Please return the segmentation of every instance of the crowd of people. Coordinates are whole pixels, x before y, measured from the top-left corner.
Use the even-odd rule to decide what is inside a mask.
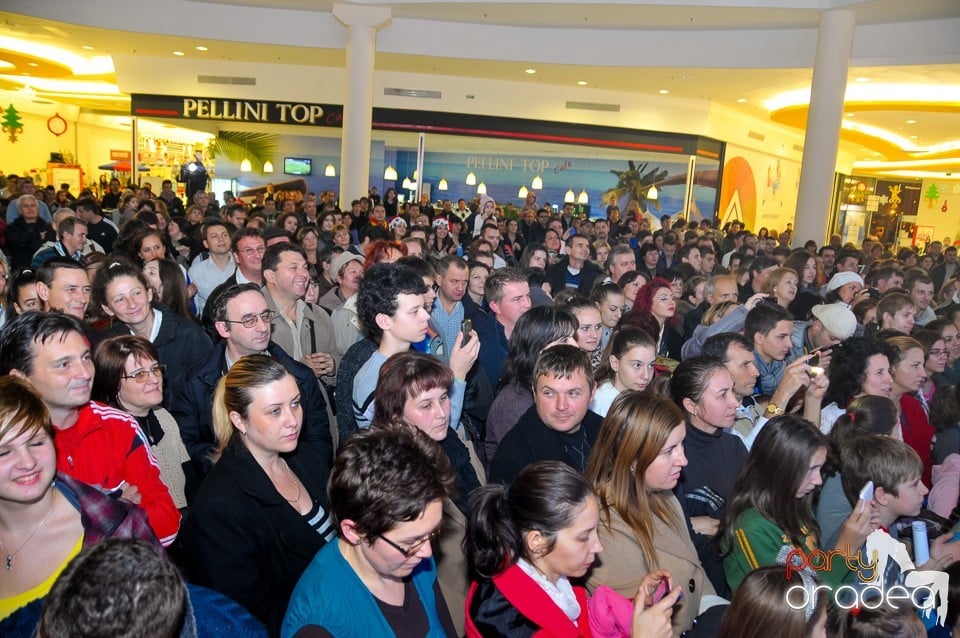
[[[950,240],[896,250],[868,237],[858,245],[793,238],[792,232],[653,215],[631,201],[622,214],[615,200],[594,218],[538,201],[534,191],[509,215],[492,198],[400,202],[394,189],[372,191],[340,210],[334,191],[290,197],[268,190],[247,202],[198,190],[185,206],[168,179],[156,195],[148,185],[45,197],[11,175],[0,199],[5,208],[0,293],[0,635],[57,635],[62,624],[137,628],[90,635],[383,636],[763,636],[773,628],[787,636],[960,636],[960,393],[960,269]],[[852,557],[877,533],[929,554],[915,568],[949,574],[949,608],[941,623],[886,605],[851,609],[832,593],[874,582],[845,559],[814,567],[809,557],[837,551]],[[916,523],[928,530],[929,547],[912,547]],[[788,605],[791,586],[810,593],[802,605]],[[129,597],[122,583],[137,582],[147,594]]]

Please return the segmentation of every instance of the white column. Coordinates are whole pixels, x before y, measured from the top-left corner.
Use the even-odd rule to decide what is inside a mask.
[[[823,12],[819,28],[805,138],[793,239],[793,246],[802,245],[807,239],[813,239],[820,244],[827,239],[827,226],[833,197],[834,179],[847,78],[855,29],[855,14],[851,11],[837,10]]]
[[[391,21],[391,13],[389,7],[376,7],[334,4],[332,10],[334,17],[347,27],[345,93],[341,151],[341,166],[339,196],[342,209],[348,208],[351,200],[366,195],[370,184],[369,177],[374,75],[377,30]]]

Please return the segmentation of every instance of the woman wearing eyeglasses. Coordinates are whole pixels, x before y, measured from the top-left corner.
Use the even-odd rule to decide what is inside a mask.
[[[452,637],[457,635],[438,583],[430,540],[439,534],[443,517],[443,502],[453,494],[454,474],[446,453],[420,429],[401,425],[386,425],[361,432],[348,440],[338,455],[331,474],[329,494],[340,536],[337,542],[326,545],[312,561],[292,594],[281,632],[282,638],[396,636]]]
[[[174,312],[168,307],[154,302],[154,294],[141,269],[127,261],[113,260],[100,270],[93,282],[93,304],[114,320],[114,325],[106,333],[106,337],[133,334],[147,339],[157,348],[158,362],[166,366],[168,373],[164,390],[164,405],[169,407],[172,389],[185,383],[188,373],[196,369],[207,360],[213,348],[211,340],[197,322]]]
[[[213,425],[219,444],[217,461],[202,484],[181,529],[178,539],[186,575],[189,581],[219,591],[240,604],[265,624],[271,636],[277,636],[292,590],[315,554],[337,535],[331,523],[326,486],[331,467],[321,444],[298,440],[304,417],[299,386],[294,376],[276,359],[268,355],[252,354],[239,359],[222,378],[213,397]]]
[[[165,367],[159,363],[156,348],[145,338],[130,335],[107,339],[99,344],[94,353],[95,374],[92,398],[129,413],[137,420],[150,445],[160,467],[160,477],[169,490],[176,506],[181,509],[187,506],[186,494],[193,494],[195,489],[189,456],[181,439],[177,423],[167,410],[162,408]],[[191,488],[187,490],[185,474],[191,476]]]

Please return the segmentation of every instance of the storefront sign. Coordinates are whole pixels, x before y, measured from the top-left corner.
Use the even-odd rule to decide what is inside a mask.
[[[110,149],[110,160],[115,161],[131,161],[131,150],[124,150]]]
[[[203,120],[333,127],[342,127],[343,106],[305,103],[176,96],[169,96],[134,94],[131,98],[132,114],[140,116]]]

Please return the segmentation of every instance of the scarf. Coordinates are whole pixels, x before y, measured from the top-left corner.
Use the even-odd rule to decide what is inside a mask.
[[[480,487],[480,483],[471,463],[468,449],[455,432],[453,428],[448,428],[447,435],[444,440],[440,442],[441,447],[451,463],[455,472],[455,481],[456,493],[452,498],[453,502],[464,515],[468,514],[467,506],[469,494],[475,489]]]

